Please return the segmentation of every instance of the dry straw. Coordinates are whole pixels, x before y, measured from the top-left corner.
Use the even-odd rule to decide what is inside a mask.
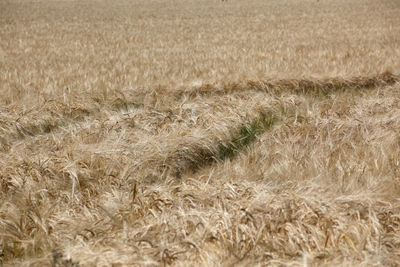
[[[163,1],[33,1],[0,1],[0,266],[139,266],[145,265],[208,266],[345,266],[398,265],[400,261],[400,201],[400,140],[398,136],[400,125],[400,55],[399,46],[400,26],[399,5],[392,1],[353,0],[299,1],[211,1],[177,0],[170,3]]]

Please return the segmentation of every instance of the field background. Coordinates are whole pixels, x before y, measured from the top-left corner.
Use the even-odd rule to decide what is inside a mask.
[[[128,265],[229,266],[285,265],[298,266],[341,265],[346,266],[400,265],[400,2],[395,0],[299,0],[157,1],[55,1],[0,0],[0,266],[124,266]]]

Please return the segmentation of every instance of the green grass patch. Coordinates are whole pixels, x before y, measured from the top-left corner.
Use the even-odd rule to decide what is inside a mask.
[[[247,147],[256,140],[259,135],[263,133],[269,129],[274,125],[278,118],[271,113],[260,112],[259,116],[254,120],[249,123],[242,126],[237,133],[233,136],[231,140],[225,143],[219,145],[218,148],[216,159],[221,161],[227,159],[231,159],[237,155],[240,151]]]

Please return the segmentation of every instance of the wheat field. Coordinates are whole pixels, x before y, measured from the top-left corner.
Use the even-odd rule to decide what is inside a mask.
[[[400,261],[400,2],[396,0],[140,0],[31,0],[0,0],[0,266],[7,266],[379,266],[399,266]]]

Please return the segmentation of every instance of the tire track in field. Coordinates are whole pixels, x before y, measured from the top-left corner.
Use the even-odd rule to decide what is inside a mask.
[[[242,124],[229,138],[221,140],[210,140],[210,144],[202,146],[194,143],[185,145],[174,151],[171,151],[168,157],[161,165],[157,167],[162,169],[162,174],[166,170],[175,176],[180,178],[184,173],[189,172],[195,173],[201,168],[214,163],[222,162],[228,159],[232,159],[244,149],[250,145],[256,140],[258,136],[269,130],[272,127],[281,119],[275,112],[266,112],[260,111],[257,117],[256,117],[249,122]]]
[[[22,140],[28,137],[34,137],[51,133],[55,130],[61,127],[80,122],[90,115],[91,111],[88,109],[77,107],[75,107],[68,110],[49,111],[45,111],[42,118],[40,111],[31,116],[13,114],[6,112],[0,112],[0,151],[6,152],[10,149],[14,142]]]
[[[356,76],[347,78],[337,77],[321,79],[282,79],[261,81],[254,81],[250,80],[237,83],[227,83],[222,85],[214,84],[207,84],[197,87],[193,87],[188,89],[182,88],[175,90],[169,90],[163,87],[157,88],[152,92],[158,95],[169,95],[176,98],[221,95],[239,91],[259,91],[267,93],[279,95],[286,92],[297,94],[325,95],[342,91],[351,90],[373,89],[379,87],[392,85],[400,81],[400,75],[397,75],[390,72],[384,72],[379,74],[371,76]]]
[[[186,89],[168,90],[164,87],[160,87],[142,94],[136,94],[133,100],[129,97],[117,98],[111,101],[106,101],[95,109],[91,108],[73,108],[69,111],[58,114],[55,112],[49,114],[57,118],[50,117],[44,120],[40,119],[22,123],[15,119],[0,118],[0,150],[4,152],[9,150],[15,141],[20,141],[28,137],[32,137],[49,134],[62,127],[79,123],[96,114],[96,115],[104,109],[109,110],[115,110],[122,113],[137,108],[149,106],[154,106],[166,99],[173,102],[177,102],[183,98],[208,97],[230,94],[234,92],[251,91],[258,91],[278,95],[285,92],[289,92],[295,94],[306,94],[319,95],[323,96],[332,93],[349,90],[354,90],[373,89],[379,87],[392,85],[400,81],[400,76],[389,72],[385,72],[374,76],[359,76],[347,78],[307,79],[287,79],[263,81],[247,81],[239,83],[229,83],[222,86],[207,84],[198,87]]]
[[[290,111],[290,107],[285,107],[286,112],[280,113],[271,109],[265,112],[261,111],[258,116],[247,122],[237,129],[237,126],[231,129],[236,129],[232,134],[230,138],[222,140],[210,140],[206,143],[201,144],[194,142],[189,144],[185,144],[171,152],[166,160],[154,168],[160,169],[160,173],[168,172],[179,178],[184,173],[190,172],[194,173],[203,167],[214,163],[223,161],[234,157],[251,144],[256,141],[258,136],[266,132],[279,121],[283,120]],[[338,78],[321,81],[319,80],[283,80],[265,83],[259,82],[257,87],[233,87],[228,90],[202,90],[205,88],[199,88],[193,91],[187,91],[182,93],[191,97],[217,95],[231,93],[242,90],[243,88],[265,92],[273,92],[276,94],[287,91],[297,94],[308,94],[320,96],[325,96],[332,92],[335,93],[340,91],[370,89],[392,85],[399,82],[399,77],[389,73],[385,73],[380,75],[372,77],[357,77],[346,80]]]

